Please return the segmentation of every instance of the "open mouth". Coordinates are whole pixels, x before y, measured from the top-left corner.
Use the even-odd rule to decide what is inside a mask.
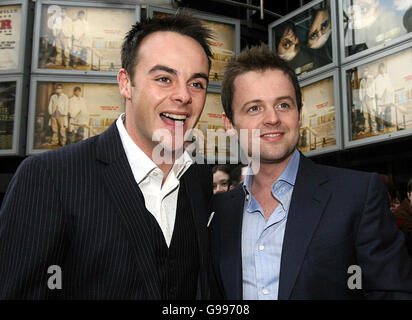
[[[173,121],[178,121],[184,123],[188,116],[184,114],[179,114],[165,113],[161,113],[160,116],[165,119]]]
[[[277,137],[281,135],[280,133],[275,134],[273,133],[269,134],[265,134],[261,136],[264,137]]]

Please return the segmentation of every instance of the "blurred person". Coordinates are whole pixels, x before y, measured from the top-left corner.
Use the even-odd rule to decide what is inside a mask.
[[[383,132],[385,127],[392,127],[393,125],[392,121],[395,120],[392,116],[392,112],[394,101],[394,95],[391,80],[387,73],[385,62],[381,62],[378,67],[378,74],[375,78],[375,89],[377,108],[377,126],[379,131]]]
[[[207,223],[209,216],[208,203],[212,195],[212,175],[208,167],[196,164],[184,149],[184,141],[178,131],[184,136],[196,125],[205,104],[212,53],[210,49],[211,32],[197,19],[184,14],[150,18],[136,23],[126,35],[121,52],[122,67],[117,76],[120,93],[125,99],[126,111],[104,133],[65,147],[26,158],[18,169],[9,186],[0,211],[0,299],[68,299],[105,300],[109,299],[146,300],[212,299],[209,275],[209,252]],[[60,269],[60,282],[57,271],[54,275],[49,274],[50,267]],[[151,138],[160,132],[166,137],[158,141]],[[160,159],[155,152],[160,149],[163,156],[171,158]]]
[[[307,39],[307,45],[313,58],[314,64],[314,68],[320,67],[330,63],[333,61],[332,52],[331,34],[332,30],[331,21],[329,11],[329,9],[325,8],[315,11],[311,18],[312,18],[311,26],[308,32]]]
[[[80,10],[77,15],[77,19],[73,23],[73,54],[74,56],[73,67],[76,67],[78,64],[83,65],[87,64],[88,53],[90,45],[89,36],[89,29],[88,24],[86,20],[86,15],[84,11]]]
[[[223,297],[230,300],[315,299],[412,299],[412,261],[408,256],[403,235],[399,230],[389,209],[389,203],[385,187],[377,174],[330,167],[315,164],[297,150],[301,120],[302,97],[297,77],[287,64],[265,46],[245,48],[227,67],[224,76],[221,94],[224,113],[223,119],[227,130],[236,130],[239,136],[246,131],[249,137],[248,141],[240,141],[244,153],[252,157],[244,183],[233,190],[213,196],[212,209],[216,213],[211,223],[211,248],[214,273]],[[361,270],[362,285],[351,286],[351,269],[355,265]],[[254,157],[252,142],[257,138],[260,145],[260,154]]]
[[[216,165],[212,167],[213,179],[213,194],[215,194],[223,192],[227,192],[229,189],[231,184],[230,177],[230,167],[227,165]]]
[[[58,83],[55,87],[55,93],[51,96],[48,107],[48,112],[50,116],[50,123],[52,130],[52,138],[51,143],[56,145],[59,144],[62,146],[66,145],[67,140],[67,136],[66,132],[68,125],[68,108],[69,100],[67,96],[63,91],[63,85]]]
[[[296,33],[294,25],[290,23],[284,23],[279,28],[279,33],[281,36],[278,41],[277,50],[278,55],[284,60],[288,62],[291,67],[298,73],[309,70],[313,68],[313,64],[311,55],[307,51],[305,47],[300,41]]]
[[[398,200],[398,204],[395,206],[393,206],[393,212],[398,222],[399,221],[399,225],[405,228],[412,236],[412,178],[408,181],[407,186],[407,197],[401,201]]]
[[[364,124],[366,132],[369,132],[373,134],[377,132],[376,113],[375,87],[373,74],[369,73],[369,67],[365,66],[363,69],[363,74],[362,78],[360,82],[359,95],[362,107],[362,112],[365,120],[365,124]]]
[[[81,95],[81,87],[75,87],[73,91],[73,96],[69,100],[69,109],[70,121],[69,130],[72,134],[76,136],[75,141],[79,141],[84,140],[88,137],[87,133],[87,129],[89,124],[89,114],[87,106],[84,99]]]
[[[67,10],[64,6],[61,10],[60,17],[58,17],[52,28],[52,32],[55,39],[56,55],[56,59],[55,61],[56,65],[61,65],[69,67],[70,63],[70,55],[72,47],[73,26],[73,22],[71,18],[67,14]]]
[[[323,47],[328,40],[331,34],[331,22],[328,10],[327,9],[317,10],[310,29],[308,35],[308,46],[313,49],[318,49]]]

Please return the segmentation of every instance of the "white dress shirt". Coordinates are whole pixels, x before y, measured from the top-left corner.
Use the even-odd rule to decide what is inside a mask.
[[[84,125],[88,125],[89,121],[89,115],[87,106],[83,97],[78,97],[74,95],[69,99],[69,108],[68,108],[70,115],[73,124]],[[78,113],[81,112],[80,114]]]
[[[127,132],[123,123],[125,114],[121,114],[116,123],[125,152],[134,177],[143,194],[147,210],[154,216],[162,231],[167,245],[169,247],[173,233],[176,214],[178,195],[180,185],[179,180],[194,161],[187,152],[183,153],[182,158],[176,160],[163,185],[162,184],[164,174],[148,156],[136,145]]]

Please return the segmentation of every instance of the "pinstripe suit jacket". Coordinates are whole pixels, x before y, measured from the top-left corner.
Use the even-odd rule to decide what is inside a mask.
[[[149,222],[152,218],[145,208],[143,196],[134,178],[123,148],[115,122],[107,131],[100,135],[60,149],[27,158],[20,166],[11,182],[0,212],[0,299],[160,299],[161,295]],[[206,166],[192,165],[184,175],[187,194],[193,195],[190,200],[196,231],[200,255],[200,292],[203,299],[210,298],[209,282],[207,276],[208,251],[207,233],[208,203],[212,194],[212,176]],[[58,265],[62,272],[62,289],[49,290],[47,283],[52,274],[47,274],[50,265]]]

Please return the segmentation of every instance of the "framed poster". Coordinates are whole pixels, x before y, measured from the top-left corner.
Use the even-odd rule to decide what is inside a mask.
[[[226,133],[226,131],[222,117],[222,113],[224,112],[221,100],[220,91],[211,89],[207,94],[206,103],[200,118],[195,128],[194,133],[199,154],[206,159],[207,163],[221,163],[219,164],[228,163],[238,163],[237,158],[237,154],[232,154],[231,151],[236,153],[239,151],[236,148],[231,150],[230,139]]]
[[[21,147],[22,143],[21,138],[24,131],[25,123],[22,119],[24,120],[22,106],[22,91],[23,81],[21,76],[0,76],[0,156],[20,155],[22,152]]]
[[[412,134],[412,41],[400,46],[344,67],[342,73],[344,111],[345,147],[356,146]]]
[[[300,80],[328,70],[337,66],[337,35],[335,5],[335,1],[331,0],[318,0],[312,2],[274,22],[269,25],[269,47],[277,53],[282,58],[294,69]]]
[[[337,70],[335,70],[308,80],[302,82],[301,87],[303,107],[301,112],[302,122],[302,126],[300,130],[300,138],[298,146],[299,150],[308,156],[339,150],[342,146],[341,140],[341,121],[339,85],[339,75]]]
[[[236,55],[240,52],[240,21],[238,20],[225,17],[220,17],[198,12],[193,12],[193,16],[198,18],[213,32],[214,38],[211,43],[211,50],[213,55],[209,77],[209,83],[213,86],[219,86],[223,78],[224,70],[228,62]],[[148,17],[158,16],[168,14],[176,14],[176,10],[148,6],[147,11]]]
[[[27,153],[31,154],[58,148],[62,146],[78,142],[104,132],[125,110],[125,104],[124,99],[120,94],[117,82],[111,79],[74,79],[39,76],[33,76],[31,84],[31,91],[29,110],[29,115]]]
[[[343,0],[338,1],[339,5],[338,9],[339,19],[340,38],[342,39],[341,54],[342,61],[345,63],[361,57],[365,56],[399,42],[412,38],[412,2],[409,0]]]
[[[121,47],[125,36],[135,22],[139,19],[140,7],[130,5],[95,3],[88,3],[64,1],[55,1],[37,0],[36,7],[35,31],[33,43],[33,72],[40,73],[108,74],[113,75],[121,68]]]
[[[27,1],[3,1],[0,5],[0,73],[10,73],[23,72],[26,34],[27,10]]]

